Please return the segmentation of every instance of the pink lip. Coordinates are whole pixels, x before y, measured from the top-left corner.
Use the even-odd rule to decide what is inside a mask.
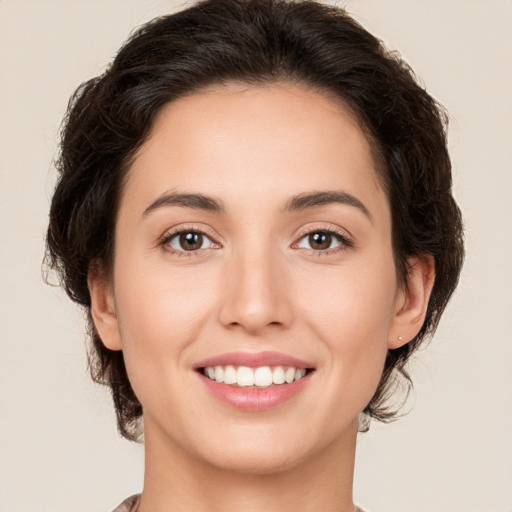
[[[253,368],[261,366],[290,366],[296,368],[315,368],[312,364],[288,355],[276,352],[266,351],[257,353],[241,352],[235,352],[223,354],[206,359],[195,365],[199,377],[208,390],[217,398],[224,403],[234,408],[246,411],[264,411],[280,406],[294,397],[309,383],[313,372],[309,372],[306,376],[299,380],[288,384],[274,385],[268,388],[240,387],[217,382],[205,376],[200,370],[206,367],[231,365],[236,366],[245,366]]]
[[[209,358],[200,362],[195,365],[196,369],[212,366],[227,365],[252,367],[253,368],[261,366],[291,366],[297,368],[313,368],[313,365],[307,362],[282,353],[267,351],[258,353],[240,352],[232,352]]]
[[[254,387],[238,387],[214,381],[210,379],[198,371],[198,375],[205,386],[214,396],[224,403],[234,408],[248,412],[263,411],[271,409],[280,406],[294,397],[308,384],[313,373],[309,373],[301,379],[288,384],[275,385],[271,387],[258,389]]]

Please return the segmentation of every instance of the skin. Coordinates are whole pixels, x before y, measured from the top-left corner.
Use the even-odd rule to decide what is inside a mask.
[[[113,276],[89,275],[93,319],[105,345],[114,350],[123,350],[130,381],[144,408],[146,474],[139,512],[174,511],[319,511],[353,512],[352,486],[358,416],[373,396],[381,375],[387,351],[411,340],[421,327],[434,277],[430,257],[412,258],[407,288],[398,286],[391,244],[391,216],[387,197],[379,184],[369,146],[357,122],[343,107],[319,93],[297,86],[278,84],[259,88],[233,84],[185,97],[165,106],[157,117],[150,137],[141,147],[126,178],[117,222]],[[193,366],[203,359],[233,351],[260,352],[270,349],[308,361],[316,368],[304,389],[289,402],[265,412],[247,412],[225,405],[206,391]],[[288,212],[284,208],[293,196],[317,191],[341,191],[358,200],[366,210],[352,204],[330,203]],[[223,202],[223,213],[170,204],[147,208],[168,193],[203,194]],[[181,252],[177,237],[161,244],[172,229],[202,231],[207,237],[199,250]],[[312,248],[308,234],[327,231],[339,232],[349,243],[334,236],[328,249]]]

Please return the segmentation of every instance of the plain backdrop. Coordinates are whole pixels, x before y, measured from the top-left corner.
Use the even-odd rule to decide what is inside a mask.
[[[450,111],[450,147],[453,160],[455,194],[465,216],[467,235],[467,258],[461,282],[431,345],[417,355],[411,367],[416,386],[412,413],[392,425],[373,425],[370,433],[360,436],[355,477],[355,500],[373,512],[512,512],[512,77],[512,0],[352,0],[341,3],[366,27],[403,55],[429,90]],[[118,437],[111,400],[105,390],[91,383],[86,368],[83,314],[57,289],[43,285],[40,272],[49,202],[56,176],[52,163],[57,151],[59,127],[69,96],[81,82],[103,71],[132,29],[155,16],[179,9],[184,3],[161,0],[0,0],[0,252],[0,341],[0,512],[110,511],[125,497],[141,490],[143,475],[143,448]]]

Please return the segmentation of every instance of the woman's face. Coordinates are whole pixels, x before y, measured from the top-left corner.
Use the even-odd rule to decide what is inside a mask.
[[[130,381],[144,408],[146,442],[218,467],[240,471],[270,472],[293,466],[339,447],[355,437],[358,415],[373,396],[381,375],[388,347],[400,334],[395,323],[406,298],[397,284],[391,241],[391,218],[387,197],[380,186],[367,140],[349,113],[330,99],[297,86],[279,85],[255,88],[232,85],[185,97],[165,106],[157,118],[151,135],[138,152],[125,182],[117,220],[113,287],[107,288],[105,304],[111,316],[110,327],[97,326],[107,347],[123,350]]]

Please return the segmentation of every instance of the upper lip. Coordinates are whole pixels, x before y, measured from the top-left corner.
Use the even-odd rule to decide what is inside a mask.
[[[196,369],[215,366],[222,366],[227,365],[252,367],[269,366],[285,366],[297,368],[313,368],[312,364],[308,362],[286,354],[268,351],[254,353],[248,352],[234,352],[217,355],[199,362],[195,366]]]

